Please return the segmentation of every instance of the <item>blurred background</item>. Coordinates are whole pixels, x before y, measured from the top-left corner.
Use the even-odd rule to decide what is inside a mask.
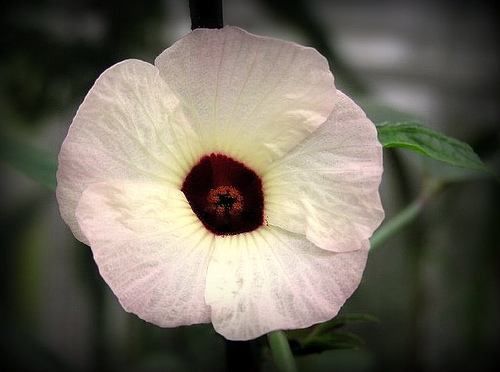
[[[89,249],[77,242],[60,218],[54,192],[25,176],[15,166],[27,154],[52,166],[79,104],[99,74],[114,63],[131,57],[151,62],[164,49],[191,30],[187,1],[150,1],[0,1],[1,150],[1,371],[226,371],[226,342],[207,325],[162,330],[124,312],[98,274]],[[500,366],[498,354],[500,343],[500,192],[500,186],[489,176],[456,171],[404,151],[385,150],[385,172],[381,192],[388,219],[417,197],[429,178],[451,183],[427,207],[417,221],[371,253],[361,286],[340,313],[367,313],[379,318],[379,323],[354,325],[349,329],[366,341],[357,350],[335,350],[298,358],[301,371],[496,371]],[[500,163],[499,128],[500,52],[498,15],[495,2],[339,1],[239,1],[224,2],[224,23],[241,27],[252,33],[294,41],[315,47],[328,58],[338,86],[356,100],[375,122],[413,120],[469,143],[487,164],[498,172]],[[273,364],[264,362],[264,370],[273,371]]]

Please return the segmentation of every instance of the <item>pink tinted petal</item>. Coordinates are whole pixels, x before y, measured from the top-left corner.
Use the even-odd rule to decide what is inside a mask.
[[[173,185],[180,185],[184,175],[194,159],[190,155],[191,148],[196,146],[196,136],[188,124],[184,122],[177,100],[167,86],[159,76],[158,70],[150,64],[135,60],[127,60],[112,67],[102,74],[88,94],[79,109],[70,128],[59,155],[59,160],[57,196],[62,216],[77,238],[85,242],[75,218],[76,207],[83,191],[90,183],[107,179],[142,181],[146,180],[163,181]]]
[[[143,319],[156,325],[169,327],[210,321],[209,310],[204,301],[205,278],[211,251],[211,238],[193,213],[184,196],[181,192],[162,184],[129,183],[114,181],[109,181],[91,185],[84,192],[78,205],[76,214],[81,230],[90,243],[94,257],[102,276],[118,298],[123,307]]]
[[[284,157],[275,163],[263,177],[266,191],[266,215],[268,223],[298,234],[303,234],[313,243],[319,247],[337,252],[342,252],[360,249],[364,241],[370,237],[382,220],[384,215],[378,191],[382,173],[382,148],[378,141],[375,127],[349,98],[338,91],[337,103],[330,117],[324,125]]]
[[[198,131],[203,138],[207,151],[220,151],[240,159],[253,167],[259,167],[284,154],[325,121],[332,109],[334,102],[334,89],[333,78],[326,60],[316,50],[280,40],[255,36],[235,27],[226,27],[220,30],[197,29],[163,52],[155,61],[161,75],[186,106]]]
[[[368,242],[363,242],[363,248],[357,251],[345,253],[334,253],[316,247],[305,238],[274,227],[266,227],[252,233],[218,239],[208,270],[207,279],[206,299],[212,310],[212,321],[216,330],[229,340],[245,340],[252,339],[274,330],[304,328],[333,318],[347,299],[357,287],[360,281],[366,262]]]

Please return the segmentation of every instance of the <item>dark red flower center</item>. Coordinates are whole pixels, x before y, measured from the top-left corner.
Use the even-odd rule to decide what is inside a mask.
[[[253,231],[262,225],[264,221],[264,199],[261,179],[255,172],[244,164],[232,158],[222,154],[211,154],[202,157],[198,163],[193,167],[186,177],[181,188],[194,212],[207,229],[217,235],[233,235]]]

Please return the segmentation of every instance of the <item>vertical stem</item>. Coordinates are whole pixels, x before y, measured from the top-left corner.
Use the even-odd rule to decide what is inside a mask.
[[[214,29],[223,27],[223,19],[222,0],[189,0],[189,4],[191,21],[191,29],[193,30],[197,28],[209,28]]]
[[[298,372],[298,370],[286,336],[283,331],[275,331],[268,334],[268,338],[273,358],[277,367],[280,372]]]
[[[422,226],[418,224],[413,226],[413,230],[407,245],[411,258],[411,281],[412,285],[411,290],[413,303],[411,312],[412,324],[411,334],[409,335],[410,343],[410,371],[420,371],[422,368],[421,348],[422,340],[422,334],[420,330],[421,315],[424,304],[425,297],[424,286],[422,280],[423,260],[424,256],[423,239],[424,235]],[[370,240],[371,246],[370,252],[371,252],[404,228],[417,221],[417,218],[429,200],[442,190],[445,185],[438,181],[427,180],[422,191],[420,196],[397,214],[390,220],[384,223],[375,233]]]
[[[260,368],[256,360],[255,356],[255,352],[251,341],[232,341],[226,340],[226,350],[227,372],[256,372],[260,370]]]

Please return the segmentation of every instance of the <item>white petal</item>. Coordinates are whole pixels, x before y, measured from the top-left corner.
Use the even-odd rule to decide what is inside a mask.
[[[330,113],[334,103],[334,89],[333,78],[326,60],[316,50],[280,40],[255,36],[235,27],[226,27],[220,30],[197,29],[163,52],[155,61],[164,79],[187,107],[198,131],[203,137],[207,152],[220,151],[235,157],[257,169],[285,153],[323,123]]]
[[[382,220],[384,215],[378,191],[382,173],[382,149],[378,141],[375,127],[349,98],[338,91],[337,103],[329,119],[314,133],[284,157],[275,163],[264,176],[267,222],[292,232],[305,235],[313,243],[321,248],[338,252],[352,251],[361,248],[362,242],[370,237]]]
[[[366,263],[368,241],[363,241],[363,249],[354,252],[340,253],[330,252],[316,247],[305,238],[274,227],[265,227],[251,233],[217,239],[216,245],[208,271],[207,278],[206,299],[212,310],[212,321],[216,331],[231,340],[246,340],[254,338],[274,330],[302,328],[333,318],[347,299],[358,286]]]
[[[88,94],[79,109],[61,149],[59,160],[57,196],[63,218],[68,224],[77,238],[86,242],[80,231],[74,215],[78,201],[84,189],[91,183],[105,179],[128,180],[160,180],[178,186],[199,152],[192,156],[191,149],[196,146],[196,136],[188,124],[183,118],[178,101],[159,75],[157,68],[145,62],[134,60],[127,60],[112,67],[102,74]]]
[[[84,191],[76,212],[81,229],[90,243],[95,259],[102,276],[111,288],[125,309],[154,324],[171,327],[210,321],[208,308],[204,299],[205,277],[212,248],[212,236],[206,231],[193,213],[182,192],[162,184],[128,183],[116,181],[109,181],[91,185]]]

